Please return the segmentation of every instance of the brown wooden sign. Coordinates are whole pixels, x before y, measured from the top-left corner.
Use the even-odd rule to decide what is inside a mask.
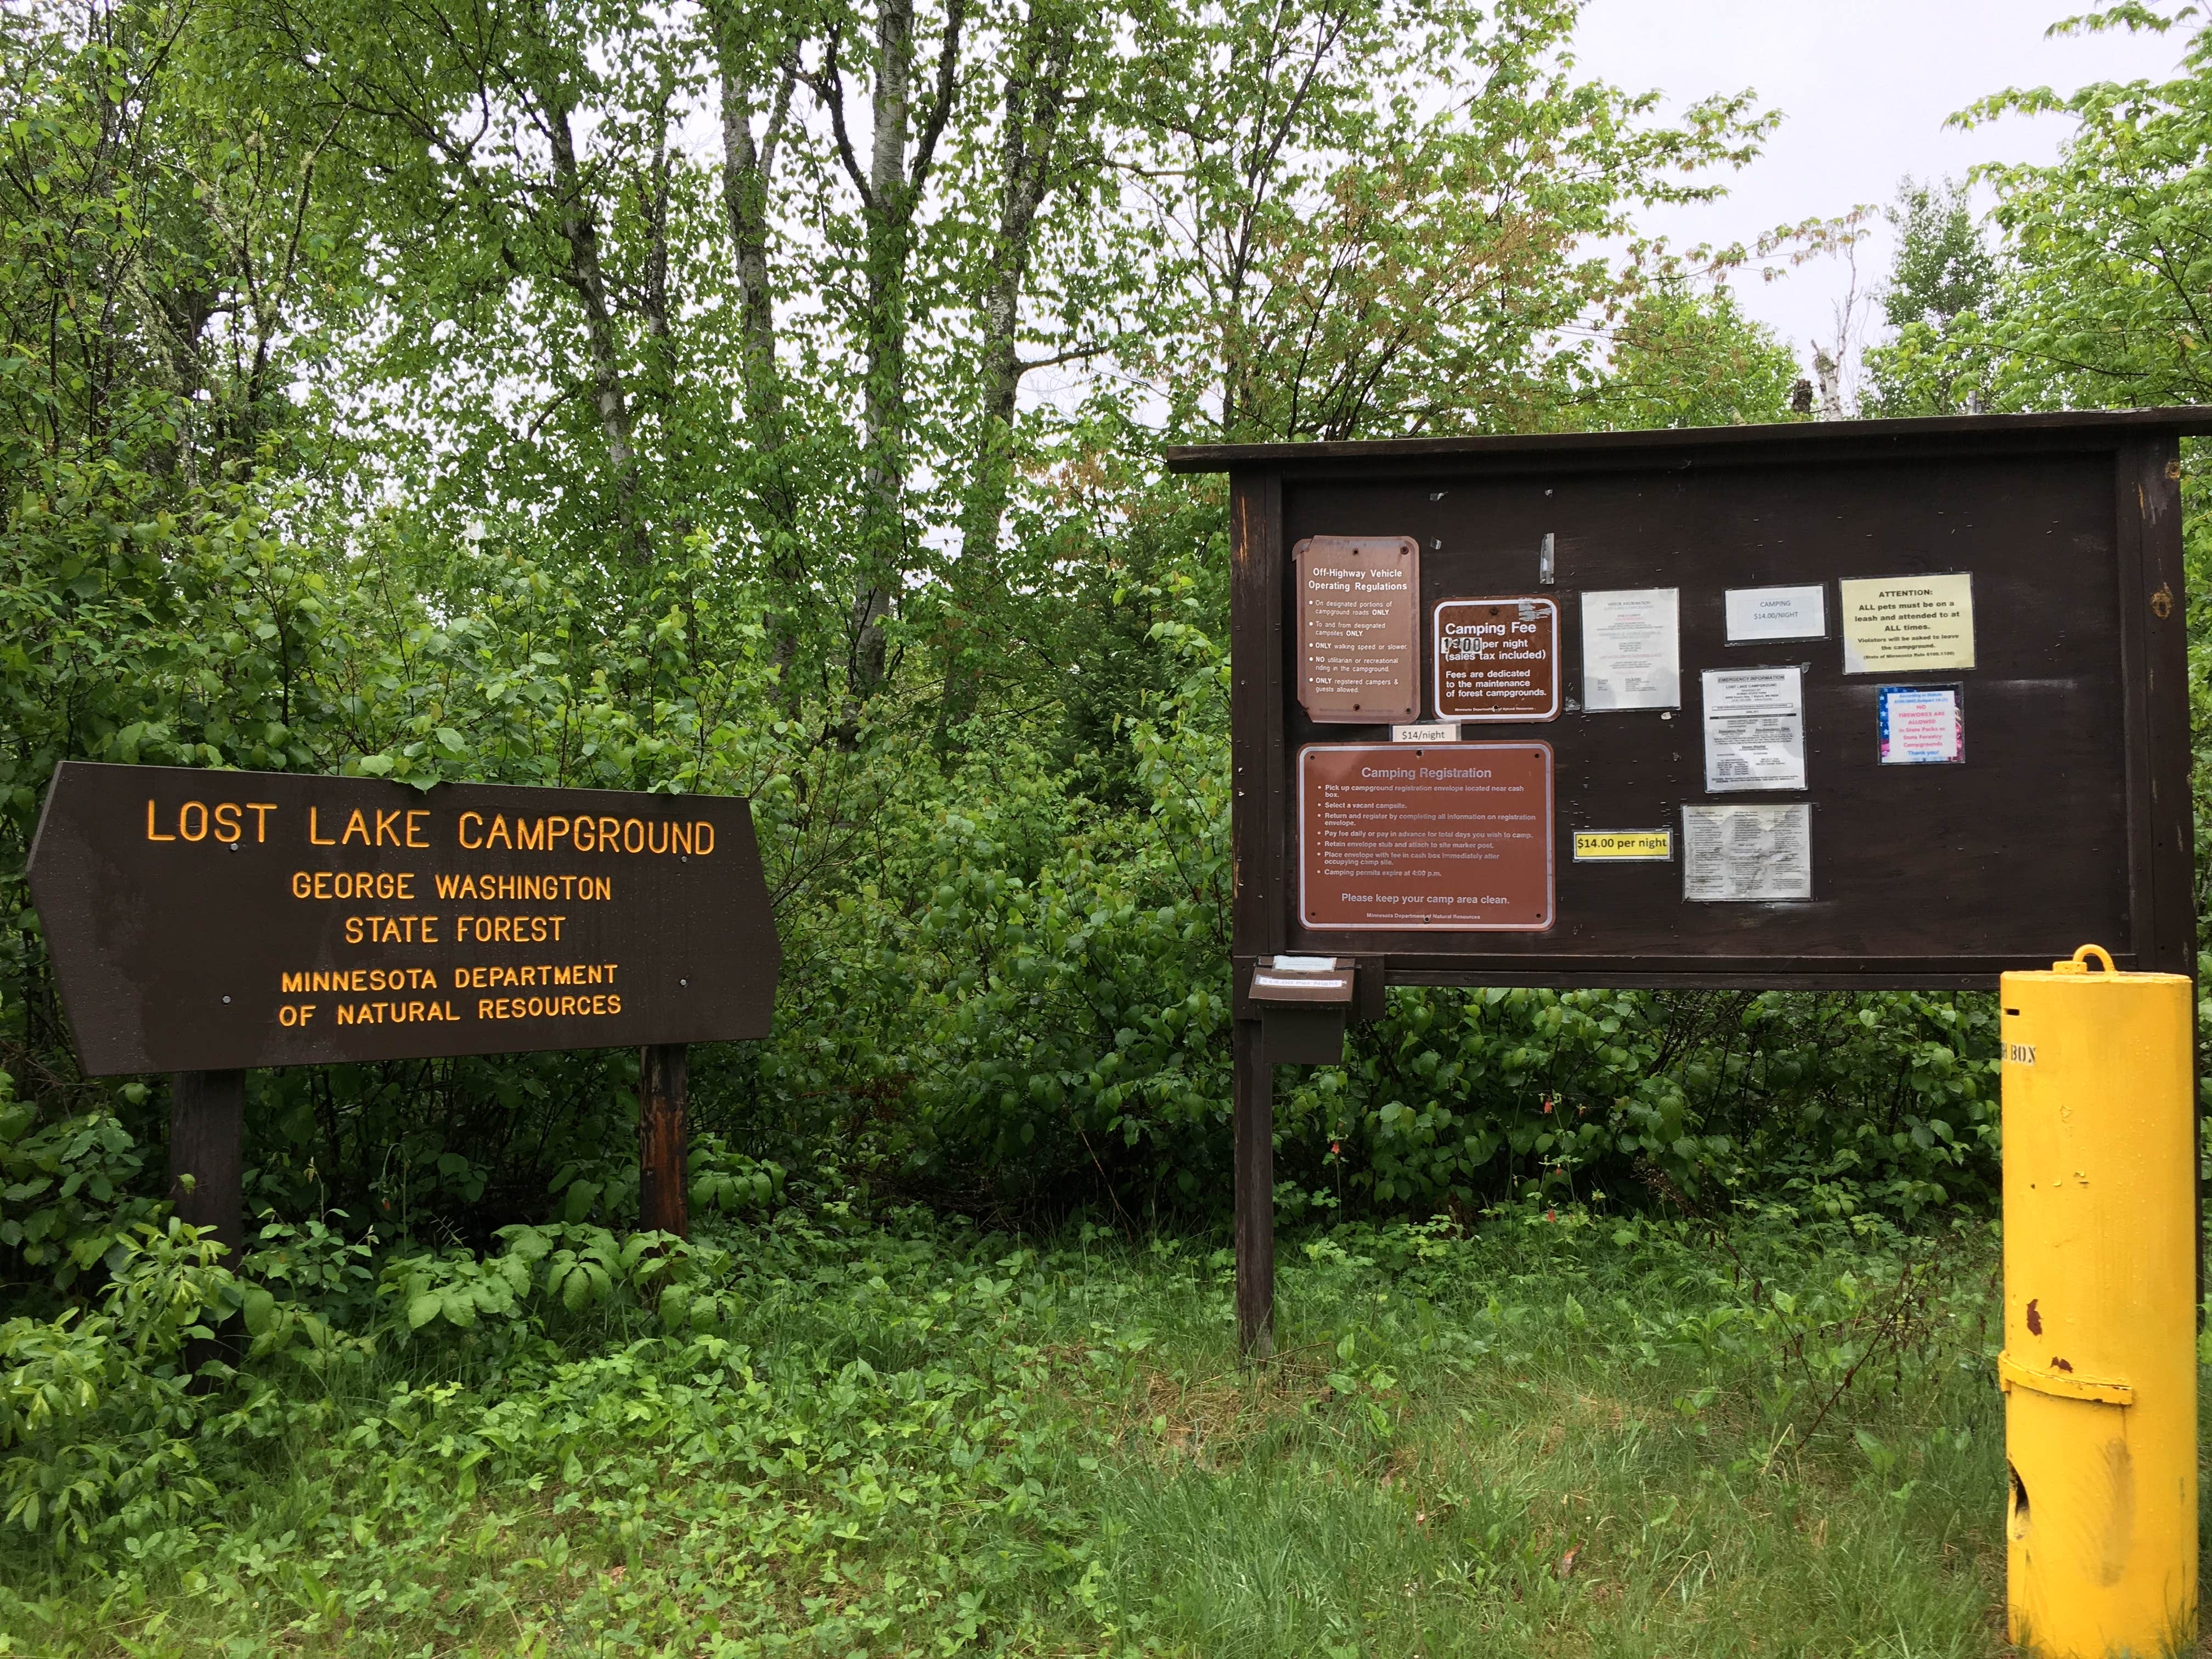
[[[453,784],[423,792],[380,781],[70,763],[59,767],[46,801],[27,875],[84,1068],[93,1076],[757,1038],[768,1034],[781,951],[746,802],[740,799]]]
[[[1412,720],[1418,714],[1420,678],[1418,653],[1417,599],[1420,583],[1419,544],[1409,538],[1319,536],[1302,541],[1293,551],[1297,609],[1297,696],[1310,719],[1317,722],[1363,724]]]
[[[1318,930],[1541,931],[1553,924],[1553,757],[1547,744],[1521,742],[1437,744],[1316,744],[1300,751],[1300,910],[1307,927]]]
[[[1448,600],[1434,606],[1432,624],[1433,678],[1436,714],[1441,720],[1543,722],[1559,715],[1560,703],[1558,605],[1547,597]]]

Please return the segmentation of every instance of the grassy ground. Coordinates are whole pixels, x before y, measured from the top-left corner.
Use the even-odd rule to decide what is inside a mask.
[[[1181,1654],[1213,1656],[1991,1654],[2002,1651],[2002,1420],[1989,1359],[1996,1337],[1987,1234],[1882,1245],[1834,1230],[1749,1225],[1724,1247],[1687,1229],[1529,1211],[1493,1218],[1469,1238],[1425,1229],[1352,1229],[1284,1242],[1279,1356],[1255,1370],[1232,1359],[1228,1254],[1205,1243],[1073,1237],[1046,1250],[915,1218],[873,1227],[820,1215],[724,1237],[730,1255],[678,1336],[633,1305],[565,1322],[558,1310],[391,1350],[321,1388],[303,1380],[200,1432],[197,1457],[222,1498],[64,1556],[15,1543],[0,1559],[0,1651],[19,1654]]]

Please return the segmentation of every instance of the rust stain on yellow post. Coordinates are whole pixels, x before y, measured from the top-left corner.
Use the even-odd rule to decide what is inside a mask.
[[[2196,1150],[2191,1097],[2191,983],[2184,975],[2115,973],[2106,951],[2087,945],[2046,973],[2007,973],[2002,979],[2005,1347],[1997,1369],[2007,1401],[2008,1618],[2013,1641],[2047,1659],[2090,1659],[2194,1650],[2197,1613],[2197,1376],[2194,1296]]]

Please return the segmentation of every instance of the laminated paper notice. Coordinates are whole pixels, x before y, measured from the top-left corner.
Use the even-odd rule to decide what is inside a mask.
[[[1724,610],[1727,641],[1731,644],[1780,641],[1817,640],[1827,636],[1824,585],[1814,584],[1724,590]]]
[[[1971,574],[1960,574],[1842,580],[1840,584],[1844,672],[1847,674],[1974,668],[1975,642]]]
[[[1811,898],[1810,806],[1805,804],[1759,805],[1732,805],[1683,806],[1684,897],[1688,902],[1753,902]]]
[[[1672,588],[1586,592],[1582,597],[1584,708],[1590,712],[1676,708],[1680,704],[1678,590]]]
[[[1877,690],[1878,757],[1882,764],[1954,764],[1964,762],[1961,687],[1954,686],[1883,686]]]
[[[1795,666],[1735,671],[1706,671],[1702,677],[1705,787],[1712,793],[1807,787],[1802,672]]]

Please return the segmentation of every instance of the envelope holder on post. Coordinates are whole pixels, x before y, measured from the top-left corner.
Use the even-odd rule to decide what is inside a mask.
[[[1346,1021],[1353,1006],[1356,970],[1353,962],[1333,957],[1276,957],[1261,958],[1252,969],[1249,996],[1261,1014],[1261,1050],[1266,1063],[1337,1064],[1342,1060]]]

